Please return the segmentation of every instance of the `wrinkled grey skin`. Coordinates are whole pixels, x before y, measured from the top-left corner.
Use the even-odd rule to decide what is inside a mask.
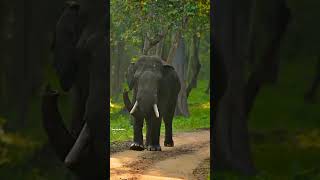
[[[154,56],[142,56],[136,63],[132,63],[128,68],[127,77],[128,83],[130,90],[133,90],[133,97],[131,102],[128,96],[128,92],[124,92],[124,103],[129,112],[131,111],[136,101],[138,101],[138,105],[136,109],[132,114],[134,118],[134,135],[133,142],[130,149],[135,150],[144,150],[142,128],[143,128],[144,118],[146,121],[147,128],[146,141],[146,149],[152,151],[160,151],[161,147],[159,142],[161,122],[163,118],[165,125],[165,137],[164,146],[173,147],[174,143],[172,137],[172,122],[173,118],[178,95],[180,88],[180,82],[178,76],[173,67],[167,64],[158,57]],[[159,113],[159,117],[157,118],[153,107],[155,103],[157,105]]]
[[[61,87],[65,91],[70,91],[73,99],[72,108],[72,118],[71,127],[67,129],[58,110],[58,99],[59,93],[47,87],[42,100],[42,109],[43,123],[50,143],[58,156],[73,173],[80,179],[106,179],[107,163],[106,155],[107,147],[106,123],[108,90],[107,85],[108,85],[107,56],[106,49],[107,41],[104,32],[106,27],[103,22],[96,21],[95,24],[87,22],[85,16],[81,14],[81,3],[69,2],[63,11],[56,26],[55,33],[55,39],[53,43],[54,67],[58,75]]]

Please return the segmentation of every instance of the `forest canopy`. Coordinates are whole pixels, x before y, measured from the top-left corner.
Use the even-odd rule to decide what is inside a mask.
[[[194,1],[188,0],[184,1],[174,0],[165,1],[161,0],[153,1],[149,0],[145,1],[137,1],[127,0],[123,1],[113,0],[110,3],[111,18],[110,29],[111,55],[111,95],[114,99],[118,99],[120,93],[125,81],[125,73],[130,62],[136,60],[141,55],[157,55],[171,64],[174,61],[178,61],[176,57],[182,57],[183,74],[183,78],[190,90],[196,85],[196,78],[209,80],[209,56],[210,52],[209,31],[210,25],[209,21],[210,1]],[[180,53],[182,56],[176,55]]]
[[[155,40],[160,38],[171,31],[172,32],[181,30],[183,28],[185,32],[191,33],[198,32],[198,36],[202,32],[209,30],[209,19],[210,1],[193,1],[189,0],[187,1],[171,0],[163,2],[162,0],[150,1],[151,0],[143,1],[131,1],[127,0],[123,1],[111,0],[111,15],[112,19],[111,24],[111,42],[114,46],[119,40],[124,40],[135,45],[141,45],[143,38],[140,38],[146,35],[151,40]]]

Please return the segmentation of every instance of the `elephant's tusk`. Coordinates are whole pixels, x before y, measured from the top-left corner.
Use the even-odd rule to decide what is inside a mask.
[[[159,113],[157,105],[158,104],[154,104],[153,107],[156,117],[159,118]]]
[[[71,149],[67,155],[64,162],[69,167],[70,167],[78,161],[81,155],[81,154],[84,150],[87,145],[88,145],[90,136],[89,130],[87,126],[87,123],[85,123],[76,141]]]
[[[130,114],[133,114],[136,110],[138,105],[138,101],[136,101],[133,107],[130,112]]]

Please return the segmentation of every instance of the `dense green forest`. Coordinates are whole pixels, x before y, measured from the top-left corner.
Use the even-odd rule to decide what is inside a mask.
[[[124,110],[122,97],[122,93],[127,86],[125,75],[130,63],[136,61],[139,56],[144,55],[156,55],[171,64],[176,68],[182,67],[179,76],[183,79],[182,83],[181,98],[185,99],[186,106],[177,106],[185,108],[176,110],[177,119],[175,123],[175,129],[184,129],[209,128],[210,124],[209,119],[209,90],[210,68],[210,60],[209,1],[198,1],[200,2],[189,1],[183,2],[171,0],[167,4],[160,1],[145,1],[135,2],[111,0],[111,50],[111,116],[111,141],[126,140],[132,136],[132,127],[130,127],[130,118],[128,114],[122,115]],[[114,131],[125,127],[125,131]],[[196,108],[200,104],[203,109]]]

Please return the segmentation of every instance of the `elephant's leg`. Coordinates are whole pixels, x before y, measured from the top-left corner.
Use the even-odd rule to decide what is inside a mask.
[[[157,118],[153,115],[152,114],[150,118],[150,115],[147,119],[147,120],[150,126],[149,127],[150,134],[149,139],[150,137],[150,142],[148,146],[147,145],[147,150],[152,151],[161,151],[161,147],[159,143],[160,136],[161,120],[160,118]]]
[[[172,147],[174,146],[174,142],[172,136],[172,124],[174,113],[175,108],[174,108],[176,106],[172,106],[174,107],[169,110],[167,114],[164,114],[165,131],[165,137],[164,146],[168,147]]]
[[[146,131],[146,146],[152,145],[151,144],[151,135],[152,137],[151,132],[151,123],[150,125],[151,122],[147,120],[146,123],[147,126]],[[161,115],[159,119],[161,120],[162,119]]]
[[[144,120],[142,116],[137,115],[134,119],[134,136],[133,141],[135,141],[131,144],[130,149],[133,150],[140,151],[144,150],[143,141],[143,132],[142,134],[143,124]]]
[[[151,139],[150,141],[151,135],[151,128],[150,121],[146,120],[146,146],[147,148],[150,144],[151,146]]]
[[[133,150],[141,151],[144,150],[143,141],[143,136],[142,132],[144,119],[143,115],[138,111],[136,111],[132,114],[133,118],[134,133],[134,137],[132,145],[131,143],[130,149]],[[129,98],[128,93],[126,90],[123,94],[123,98],[125,106],[129,112],[132,110],[133,106]],[[133,97],[133,102],[137,101],[136,100],[136,96],[134,92]]]

